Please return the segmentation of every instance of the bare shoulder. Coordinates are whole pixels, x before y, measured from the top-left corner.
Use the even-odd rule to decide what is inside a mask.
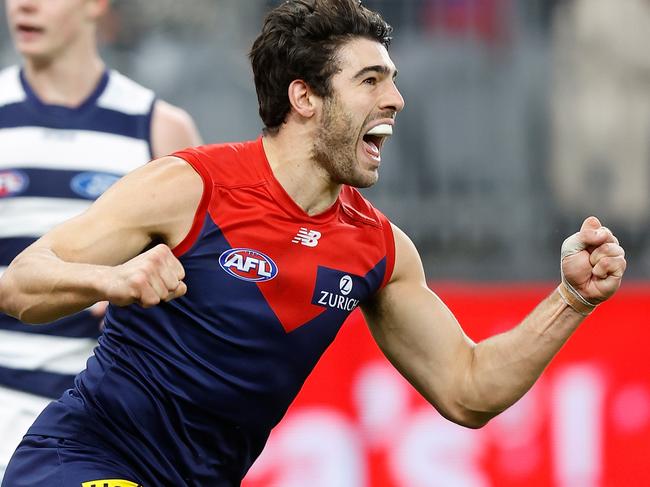
[[[49,248],[64,261],[114,265],[125,262],[153,243],[162,242],[173,248],[189,233],[203,194],[203,180],[187,162],[175,157],[165,157],[142,166],[123,177],[112,186],[84,212],[56,227],[36,242],[33,246]]]
[[[171,184],[180,179],[194,179],[195,176],[198,177],[198,175],[191,165],[182,158],[174,156],[165,156],[154,160],[132,172],[131,175],[140,173],[142,177],[145,177],[156,181],[160,183],[167,183]]]
[[[181,241],[189,230],[203,194],[203,181],[200,175],[184,160],[176,157],[168,156],[153,161],[135,170],[123,178],[93,204],[93,211],[108,216],[108,220],[119,219],[121,225],[129,224],[142,229],[152,236],[158,235],[171,247]]]
[[[144,199],[154,211],[161,210],[173,207],[178,208],[186,205],[197,206],[203,192],[203,181],[201,177],[188,162],[178,157],[167,156],[152,161],[126,176],[123,180],[126,191],[137,193],[132,196],[140,200]]]
[[[159,158],[185,148],[201,145],[202,141],[200,135],[193,119],[186,111],[180,108],[162,100],[157,100],[154,109],[152,117],[152,138],[153,154],[155,158]]]
[[[391,222],[395,243],[395,266],[390,280],[388,284],[401,281],[408,280],[425,281],[425,276],[420,256],[418,251],[415,245],[405,232]]]
[[[141,191],[142,196],[164,193],[172,189],[174,194],[181,195],[187,192],[193,193],[193,182],[201,182],[201,178],[188,162],[179,157],[171,156],[166,156],[154,160],[136,169],[124,177],[113,187],[108,191]]]
[[[393,315],[393,311],[398,308],[397,303],[408,302],[412,299],[413,295],[423,289],[428,289],[422,264],[417,248],[407,234],[394,224],[391,223],[395,244],[395,262],[392,274],[386,286],[364,305],[363,310],[367,317],[372,322],[380,323],[386,318]]]
[[[154,119],[160,124],[164,126],[169,126],[169,128],[187,127],[194,124],[192,117],[190,116],[188,112],[181,108],[171,104],[163,100],[159,99],[156,102],[153,115]]]

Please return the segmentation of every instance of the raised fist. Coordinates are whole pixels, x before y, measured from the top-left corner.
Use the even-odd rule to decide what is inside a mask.
[[[137,303],[144,307],[152,307],[163,301],[169,301],[185,294],[187,287],[182,280],[185,276],[185,272],[180,262],[173,254],[168,246],[161,244],[149,250],[118,266],[112,268],[106,286],[106,299],[114,305],[121,306]]]
[[[584,300],[593,305],[603,302],[615,293],[619,287],[626,267],[625,254],[617,239],[608,228],[602,226],[599,220],[593,216],[587,218],[583,223],[580,231],[567,238],[562,245],[561,260],[561,268],[563,281],[571,291],[577,292]]]

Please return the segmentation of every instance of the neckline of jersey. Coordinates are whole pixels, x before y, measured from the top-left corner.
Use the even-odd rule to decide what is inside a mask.
[[[303,210],[287,192],[275,176],[273,172],[264,149],[262,140],[264,136],[260,136],[256,141],[256,145],[259,151],[262,163],[261,168],[263,175],[268,182],[268,186],[271,194],[281,208],[300,220],[315,223],[323,223],[331,219],[337,215],[341,204],[341,196],[339,195],[333,204],[322,212],[314,215],[310,215]]]
[[[49,104],[42,101],[33,89],[26,78],[24,68],[21,68],[19,72],[20,82],[22,87],[25,92],[28,101],[42,114],[52,115],[59,118],[69,116],[76,116],[80,115],[93,106],[106,89],[109,81],[109,71],[105,68],[95,87],[82,103],[75,107],[70,107],[54,104]]]

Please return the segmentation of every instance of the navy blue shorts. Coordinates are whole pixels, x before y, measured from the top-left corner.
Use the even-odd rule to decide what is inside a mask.
[[[102,449],[69,440],[32,435],[27,435],[20,444],[11,459],[2,482],[2,487],[143,487],[137,477],[110,454]]]

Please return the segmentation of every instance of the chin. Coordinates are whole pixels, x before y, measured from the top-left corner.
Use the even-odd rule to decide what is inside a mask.
[[[377,170],[368,170],[361,173],[357,173],[348,179],[351,179],[344,184],[358,188],[367,188],[372,186],[379,180],[379,175]]]
[[[33,61],[38,62],[42,62],[48,60],[49,56],[44,52],[44,50],[34,46],[23,47],[17,46],[17,50],[23,58]]]

